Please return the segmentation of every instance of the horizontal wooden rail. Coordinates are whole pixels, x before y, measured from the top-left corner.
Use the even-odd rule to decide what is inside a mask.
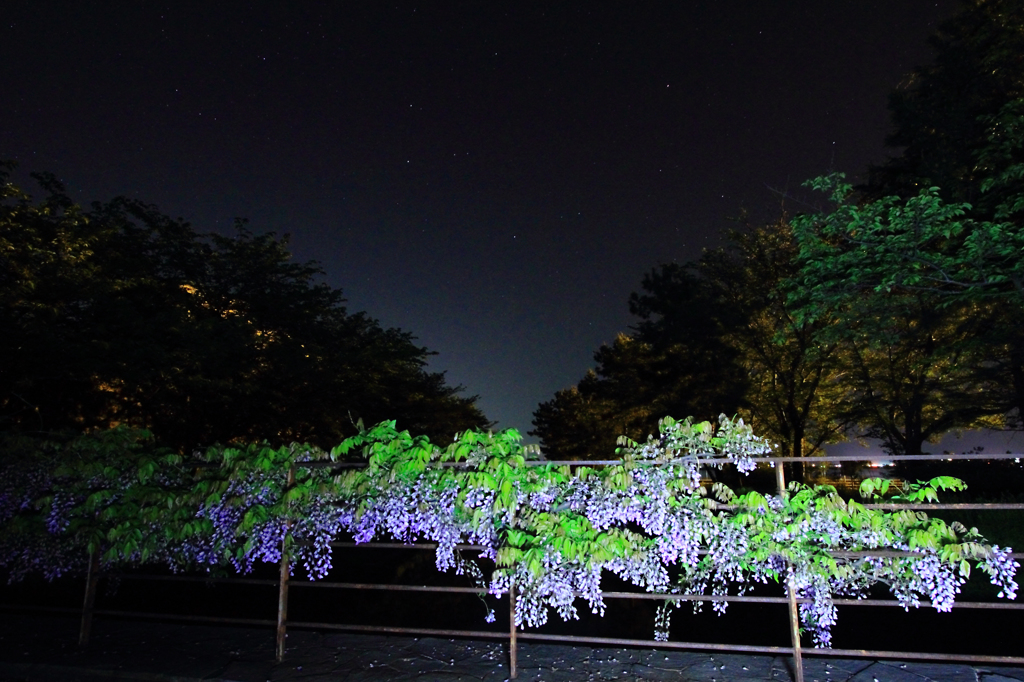
[[[408,585],[389,583],[364,583],[321,581],[290,581],[290,587],[297,588],[368,590],[407,592],[476,594],[481,595],[490,594],[487,588],[473,587],[418,585]],[[608,599],[634,599],[652,601],[693,601],[778,604],[788,604],[788,598],[750,595],[710,595],[695,593],[668,593],[605,591],[602,596]],[[143,574],[112,573],[104,576],[118,579],[193,582],[211,582],[269,586],[277,586],[279,581],[270,579],[254,579],[210,578],[202,576],[158,576]],[[955,601],[952,608],[1003,610],[1024,610],[1024,603],[994,602],[973,602]],[[832,602],[838,606],[884,606],[903,607],[896,599],[857,599],[837,598]],[[930,607],[932,602],[926,600],[918,602],[921,607]],[[811,603],[811,599],[797,598],[797,603]],[[75,613],[80,609],[66,609]],[[583,593],[577,593],[576,597],[583,597]]]
[[[801,463],[810,464],[830,462],[905,461],[918,462],[933,461],[988,460],[1024,460],[1024,453],[978,453],[895,455],[876,454],[858,455],[817,455],[805,457],[781,456],[756,456],[747,459],[756,463]],[[531,459],[524,462],[524,466],[533,467],[552,465],[574,467],[587,466],[617,466],[623,464],[622,459],[594,460],[561,460]],[[679,465],[697,458],[703,463],[729,463],[727,459],[709,452],[671,460],[659,459],[642,459],[632,460],[633,465]],[[324,459],[296,462],[295,467],[304,468],[359,469],[368,467],[367,461],[337,461]],[[430,462],[428,466],[439,466],[443,468],[464,468],[476,465],[463,461]],[[189,467],[208,468],[220,466],[218,462],[190,462],[183,465]]]

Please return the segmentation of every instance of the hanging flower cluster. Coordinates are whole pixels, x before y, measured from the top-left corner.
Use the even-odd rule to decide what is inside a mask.
[[[713,610],[724,613],[728,595],[741,595],[758,583],[790,581],[801,599],[799,616],[818,646],[829,646],[837,595],[863,597],[874,584],[885,583],[906,609],[928,599],[938,611],[948,611],[973,566],[987,573],[1003,598],[1016,598],[1015,563],[1009,549],[989,545],[977,531],[911,511],[883,512],[840,497],[832,487],[792,484],[782,495],[736,494],[723,484],[701,485],[705,471],[732,463],[744,474],[772,449],[741,421],[721,417],[717,425],[662,419],[659,435],[642,443],[620,438],[619,465],[575,468],[538,460],[513,429],[497,434],[466,431],[444,449],[385,423],[346,440],[329,453],[309,446],[210,448],[187,464],[177,455],[154,448],[145,433],[121,431],[93,438],[101,445],[72,444],[66,452],[91,453],[47,474],[28,466],[5,473],[0,499],[0,563],[15,580],[34,570],[53,578],[83,565],[87,551],[102,551],[106,566],[159,561],[179,570],[228,566],[246,573],[258,562],[278,562],[284,552],[313,579],[323,578],[331,568],[331,543],[348,535],[361,543],[380,538],[435,542],[437,570],[464,573],[495,597],[516,590],[516,623],[532,628],[544,624],[552,610],[564,619],[575,619],[580,598],[596,615],[605,613],[600,579],[605,570],[651,593],[720,595]],[[903,501],[934,500],[937,491],[964,487],[957,479],[941,477],[900,490]],[[682,602],[672,599],[657,610],[655,638],[667,639],[672,610]],[[456,549],[462,543],[482,546],[480,557],[495,564],[489,572]],[[889,494],[888,483],[871,480],[861,490],[863,498]],[[358,454],[366,461],[362,468],[344,468],[338,463]]]

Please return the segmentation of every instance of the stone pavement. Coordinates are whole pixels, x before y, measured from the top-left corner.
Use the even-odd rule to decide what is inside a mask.
[[[289,634],[286,661],[276,664],[272,628],[189,625],[96,618],[90,645],[84,652],[76,649],[77,621],[74,617],[0,612],[0,682],[98,682],[112,680],[134,680],[146,682],[300,682],[468,681],[503,682],[509,678],[506,642],[327,633],[297,630]],[[603,648],[522,642],[519,651],[519,680],[526,682],[554,682],[620,680],[660,682],[787,682],[792,680],[789,658],[662,650]],[[1024,682],[1024,668],[900,662],[806,657],[804,678],[809,682]]]

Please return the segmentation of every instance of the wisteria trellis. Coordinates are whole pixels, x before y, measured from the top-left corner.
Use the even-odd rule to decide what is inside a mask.
[[[323,578],[331,567],[331,542],[346,534],[363,543],[386,535],[404,542],[434,541],[437,570],[466,573],[496,597],[517,589],[516,623],[534,628],[545,623],[552,608],[564,619],[574,619],[579,595],[594,613],[604,614],[600,576],[606,570],[652,593],[744,594],[753,584],[792,579],[801,602],[800,618],[818,646],[828,646],[836,614],[833,595],[864,596],[873,584],[885,583],[906,609],[927,597],[939,611],[949,611],[972,566],[986,572],[1002,597],[1014,599],[1017,587],[1010,549],[989,545],[977,531],[911,511],[885,512],[842,499],[832,487],[792,484],[784,495],[736,494],[724,485],[701,486],[701,469],[732,463],[743,473],[753,470],[752,457],[771,454],[770,446],[742,422],[722,417],[717,425],[662,419],[659,435],[642,444],[620,438],[621,465],[571,468],[557,463],[526,463],[533,452],[514,430],[497,433],[464,432],[445,449],[383,423],[326,452],[310,446],[209,448],[195,462],[154,447],[145,433],[123,429],[83,437],[66,444],[37,446],[30,456],[14,457],[4,470],[0,495],[0,563],[14,580],[36,570],[51,578],[84,568],[88,551],[99,550],[106,565],[162,562],[179,571],[227,566],[248,573],[257,561],[278,562],[283,549],[313,579]],[[908,488],[908,499],[933,498],[936,490],[962,488],[959,480],[943,477]],[[479,544],[494,567],[487,576],[481,564],[460,555],[459,543]],[[673,602],[665,602],[656,615],[655,638],[667,639]],[[339,472],[324,464],[361,453],[367,466]],[[834,552],[898,549],[903,555],[836,558]],[[724,613],[728,601],[714,601],[713,609]],[[869,481],[864,492],[873,494],[881,487]]]

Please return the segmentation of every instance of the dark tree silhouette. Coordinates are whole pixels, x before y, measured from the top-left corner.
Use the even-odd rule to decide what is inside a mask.
[[[368,424],[397,418],[399,427],[447,441],[457,431],[490,425],[471,398],[425,367],[431,352],[415,344],[410,332],[384,328],[364,313],[348,313],[341,292],[317,281],[322,272],[316,263],[292,263],[285,238],[252,234],[241,220],[233,237],[198,233],[187,223],[169,218],[150,205],[121,197],[85,210],[73,204],[53,176],[38,176],[46,197],[37,203],[9,182],[9,163],[0,176],[0,322],[4,330],[0,360],[0,428],[7,430],[85,430],[123,424],[150,428],[163,440],[180,448],[233,440],[308,441],[329,446],[352,432],[359,418]]]

